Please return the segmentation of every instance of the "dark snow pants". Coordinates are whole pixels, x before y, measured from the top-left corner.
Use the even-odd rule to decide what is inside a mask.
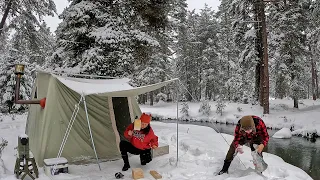
[[[146,165],[144,164],[148,163],[152,161],[151,149],[142,150],[135,147],[129,142],[127,141],[121,141],[120,144],[120,148],[121,154],[125,164],[128,163],[128,154],[126,153],[130,153],[136,155],[140,155],[141,166],[142,165]]]

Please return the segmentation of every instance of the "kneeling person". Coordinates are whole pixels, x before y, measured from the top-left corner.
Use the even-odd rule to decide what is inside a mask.
[[[151,148],[153,148],[153,149],[158,147],[158,137],[154,134],[153,130],[150,125],[151,117],[151,115],[146,115],[148,114],[143,113],[140,118],[141,122],[141,130],[134,130],[134,125],[133,123],[129,125],[124,133],[124,136],[131,142],[125,141],[121,141],[120,144],[120,149],[122,157],[124,162],[124,166],[121,170],[126,171],[130,168],[130,166],[128,158],[128,152],[135,155],[140,155],[140,159],[141,165],[145,165],[150,162],[152,161]]]

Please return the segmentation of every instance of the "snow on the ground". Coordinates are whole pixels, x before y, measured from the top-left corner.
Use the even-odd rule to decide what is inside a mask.
[[[178,135],[179,149],[179,162],[176,167],[176,144],[177,140],[176,131],[176,124],[170,124],[158,122],[152,122],[152,126],[155,132],[159,137],[161,143],[169,144],[170,148],[170,154],[155,158],[152,162],[145,166],[140,166],[139,156],[134,156],[130,157],[131,168],[142,168],[145,174],[145,178],[140,180],[149,180],[153,179],[149,172],[151,170],[156,170],[162,175],[164,180],[182,180],[186,179],[203,180],[229,180],[238,179],[247,180],[251,179],[258,180],[268,179],[297,180],[306,180],[311,179],[304,171],[296,167],[286,163],[279,157],[268,153],[264,153],[264,159],[269,165],[268,169],[263,174],[263,176],[259,175],[252,170],[253,166],[249,147],[244,147],[245,153],[237,156],[232,163],[228,173],[220,176],[215,176],[215,173],[219,171],[222,167],[224,159],[229,146],[226,142],[231,143],[233,137],[229,135],[216,133],[212,128],[193,125],[179,125],[179,137]],[[20,115],[13,120],[9,117],[4,117],[7,119],[0,123],[0,137],[7,139],[9,142],[8,146],[4,149],[2,157],[7,170],[5,176],[0,180],[15,180],[13,173],[15,158],[13,148],[17,146],[17,137],[24,132],[26,115]],[[117,161],[101,163],[102,171],[99,171],[97,164],[81,165],[69,165],[70,174],[63,174],[53,177],[52,179],[92,180],[108,180],[115,179],[114,174],[120,171],[123,165],[122,159]],[[39,168],[40,172],[40,176],[39,180],[51,180],[43,173],[43,168]],[[132,179],[130,170],[123,173],[125,175],[124,180]]]
[[[18,137],[20,135],[24,133],[25,129],[26,115],[11,115],[5,116],[1,114],[0,115],[0,140],[2,141],[1,137],[2,138],[8,141],[8,144],[3,151],[1,159],[4,161],[4,168],[3,168],[6,174],[13,174],[14,166],[15,165],[14,148],[17,147]],[[0,175],[0,177],[2,176],[4,175]]]
[[[179,102],[179,118],[184,120],[195,121],[206,121],[236,124],[241,117],[245,115],[256,115],[262,118],[268,127],[274,129],[291,128],[298,131],[300,135],[305,135],[315,131],[320,135],[320,123],[319,119],[320,115],[320,100],[313,101],[308,99],[299,101],[299,109],[293,108],[293,100],[282,99],[284,100],[276,99],[270,99],[270,114],[266,115],[263,115],[263,109],[260,105],[244,104],[226,102],[226,107],[224,108],[222,116],[216,113],[216,102],[210,101],[211,109],[209,116],[199,113],[200,102],[188,102],[189,110],[189,117],[185,117],[180,111],[182,107],[182,102]],[[155,117],[163,119],[176,119],[176,103],[170,103],[160,102],[153,106],[147,105],[140,105],[142,112],[150,112]]]
[[[271,137],[280,139],[291,138],[292,136],[292,134],[289,128],[282,128],[282,129],[276,132],[276,133]]]

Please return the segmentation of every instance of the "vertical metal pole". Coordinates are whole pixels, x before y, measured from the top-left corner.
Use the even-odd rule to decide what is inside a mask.
[[[99,162],[99,161],[96,150],[92,134],[92,132],[89,119],[88,114],[88,113],[85,97],[83,93],[82,97],[83,95],[84,109],[85,107],[86,117],[88,124],[89,130],[92,144],[95,154],[97,161],[97,163],[99,167],[99,168],[101,172],[101,168]]]
[[[178,105],[179,99],[178,101],[179,97],[179,91],[178,87],[179,89],[178,84],[179,86],[178,81],[176,81],[176,96],[177,100],[176,98],[177,105],[176,103],[177,109],[176,114],[177,112],[176,116],[177,120],[176,118],[177,127],[176,125],[177,129],[177,146],[176,144],[177,148],[177,158],[176,167],[178,164],[178,156],[179,144],[178,140],[179,140],[178,136],[179,138],[179,132],[178,134],[179,130],[179,114],[178,116],[179,110],[179,103]]]

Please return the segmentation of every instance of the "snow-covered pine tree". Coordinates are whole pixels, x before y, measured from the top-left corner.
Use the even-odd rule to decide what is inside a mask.
[[[31,91],[31,87],[33,80],[31,74],[35,65],[32,63],[37,63],[41,64],[45,59],[48,52],[50,43],[48,39],[49,33],[45,25],[40,23],[42,20],[43,16],[52,15],[56,11],[55,6],[52,0],[43,0],[17,1],[5,0],[0,8],[2,11],[9,10],[2,18],[2,22],[0,25],[0,34],[2,35],[11,29],[15,31],[10,41],[10,44],[6,45],[5,56],[2,60],[1,64],[2,70],[0,73],[0,97],[2,108],[1,106],[1,111],[8,112],[12,112],[25,109],[28,106],[16,105],[13,103],[14,95],[15,81],[14,68],[15,64],[21,63],[26,65],[25,74],[21,80],[20,97],[22,99],[28,99]]]
[[[180,110],[181,115],[182,113],[182,117],[189,117],[189,107],[188,102],[184,102],[181,104],[182,106]]]
[[[53,55],[52,63],[55,64],[57,63],[64,68],[75,68],[78,73],[84,73],[101,75],[118,76],[123,74],[130,64],[128,60],[132,59],[132,54],[130,54],[130,50],[124,46],[129,43],[130,35],[123,19],[114,15],[119,7],[111,2],[73,0],[70,5],[60,16],[62,18],[63,22],[59,24],[56,32],[57,38],[57,49]]]
[[[16,30],[22,27],[28,29],[30,28],[29,24],[20,24],[18,27],[17,24],[22,21],[20,20],[23,19],[33,25],[39,28],[41,27],[41,23],[38,21],[42,21],[44,16],[48,16],[46,15],[53,16],[55,12],[56,14],[56,8],[55,4],[53,0],[32,0],[24,1],[8,0],[4,0],[6,1],[1,1],[0,7],[2,12],[4,12],[4,16],[3,14],[0,25],[0,33],[1,35],[4,29],[4,32],[6,23],[8,28],[13,28]],[[27,25],[25,26],[22,25]]]
[[[218,40],[217,35],[218,29],[218,25],[214,11],[205,4],[204,8],[200,10],[200,15],[198,21],[198,26],[199,26],[197,34],[200,44],[199,43],[201,55],[197,60],[198,70],[198,92],[197,96],[199,99],[206,100],[212,98],[216,94],[220,93],[223,82],[222,76],[224,76],[223,62],[219,60],[218,55]]]
[[[190,60],[188,51],[189,47],[189,41],[187,31],[188,33],[187,14],[187,5],[186,0],[177,0],[172,14],[173,20],[172,19],[173,25],[176,28],[174,34],[176,34],[174,43],[172,44],[172,48],[175,53],[174,65],[173,70],[175,74],[175,77],[178,77],[183,85],[184,87],[185,85],[187,89],[190,89],[190,78],[189,80],[190,75],[188,72],[189,62]],[[182,87],[181,96],[187,97],[185,98],[189,101],[193,100],[192,99],[192,98],[188,92],[183,88]]]
[[[319,20],[320,12],[320,1],[316,0],[318,1],[313,1],[311,2],[311,6],[309,6],[309,11],[310,13],[308,14],[310,26],[309,25],[308,42],[310,48],[311,54],[310,58],[312,63],[314,67],[313,68],[311,63],[311,75],[314,70],[313,74],[314,73],[311,80],[313,84],[314,88],[315,89],[311,88],[312,92],[311,93],[317,97],[314,98],[319,98],[320,96],[318,81],[318,73],[320,68],[319,63],[320,65],[320,49],[319,45],[320,35],[320,28],[319,30],[320,22],[320,18]]]
[[[200,107],[198,111],[204,115],[209,116],[211,111],[211,104],[210,106],[209,101],[205,100],[203,100],[200,105]]]
[[[9,33],[6,31],[1,34],[0,35],[1,42],[0,45],[0,64],[4,63],[6,58],[7,58],[8,54],[8,50],[9,38]],[[2,65],[1,67],[3,67]]]
[[[149,48],[140,44],[136,44],[135,46],[138,47],[138,53],[134,53],[134,58],[139,60],[134,63],[136,68],[133,72],[133,83],[140,85],[145,85],[159,82],[163,81],[172,77],[173,75],[171,67],[170,57],[172,53],[170,46],[172,39],[172,32],[174,28],[168,18],[172,13],[175,6],[176,0],[171,0],[167,1],[142,1],[137,3],[133,0],[132,5],[136,11],[140,15],[142,20],[146,22],[145,26],[140,26],[134,25],[139,29],[145,29],[153,37],[154,37],[159,44],[157,48]],[[168,96],[173,93],[172,87],[164,87],[159,90],[152,92],[148,93],[151,106],[154,102],[154,97],[159,93],[164,93]],[[146,102],[147,98],[140,98]],[[145,94],[141,96],[146,97]]]
[[[9,54],[8,53],[9,37],[9,33],[6,32],[8,31],[4,31],[4,33],[0,34],[0,39],[2,39],[2,42],[0,44],[0,65],[1,69],[0,72],[0,88],[1,86],[0,93],[0,101],[2,100],[1,96],[4,86],[2,85],[6,79],[7,78],[1,75],[5,73],[6,73],[6,69],[4,68],[7,62]],[[1,101],[0,106],[1,112],[2,110],[4,106],[4,105]]]
[[[44,66],[47,61],[48,58],[50,57],[54,50],[53,48],[55,47],[55,39],[49,28],[45,22],[42,22],[41,26],[42,27],[37,30],[37,35],[35,38],[38,40],[34,43],[36,43],[37,48],[33,48],[33,57],[31,58],[29,62],[32,63],[34,63],[40,66]]]
[[[28,107],[26,105],[14,104],[15,79],[14,68],[15,70],[15,64],[22,64],[26,65],[25,69],[25,73],[21,80],[20,89],[20,99],[29,99],[31,94],[33,79],[32,74],[34,65],[29,63],[32,56],[34,52],[31,49],[33,40],[30,43],[28,36],[25,36],[25,31],[16,31],[13,36],[8,47],[8,55],[3,63],[1,67],[3,69],[0,73],[0,98],[2,107],[0,107],[2,112],[12,112],[24,110]]]
[[[239,49],[236,48],[236,43],[234,43],[234,32],[232,24],[234,18],[236,18],[230,10],[229,11],[231,0],[222,0],[217,13],[217,16],[219,24],[219,30],[217,34],[218,40],[218,48],[219,60],[221,63],[221,68],[224,72],[224,75],[221,80],[225,83],[220,87],[221,89],[220,93],[230,101],[235,99],[238,95],[240,84],[241,79],[241,75],[237,71],[239,68],[239,60],[238,62]]]
[[[294,99],[294,107],[298,109],[298,100],[303,93],[307,92],[306,88],[303,82],[307,79],[304,79],[306,71],[304,67],[308,66],[306,61],[307,59],[306,54],[307,56],[306,36],[305,32],[308,24],[307,13],[304,9],[303,4],[296,1],[287,1],[287,3],[282,5],[280,9],[279,6],[275,6],[270,16],[270,21],[272,24],[272,45],[275,46],[273,52],[274,66],[275,64],[274,70],[276,76],[274,77],[276,82],[275,87],[276,92],[274,93],[279,97],[283,97],[287,94]],[[288,87],[287,92],[285,89]]]
[[[221,97],[219,97],[217,101],[216,108],[216,112],[218,115],[219,113],[221,117],[223,114],[223,112],[226,106],[225,103],[224,99]]]
[[[146,62],[152,54],[154,48],[160,46],[158,40],[152,36],[158,27],[154,24],[154,20],[160,20],[166,23],[166,19],[162,19],[159,17],[166,17],[161,14],[168,11],[161,8],[166,8],[167,4],[151,1],[146,2],[145,7],[149,10],[153,10],[153,13],[156,17],[149,19],[143,15],[150,13],[141,10],[144,0],[136,1],[136,4],[131,1],[127,1],[121,0],[104,2],[91,0],[83,1],[80,0],[76,1],[72,1],[71,5],[61,15],[63,21],[59,26],[57,30],[57,41],[58,45],[56,51],[53,55],[52,62],[57,63],[64,68],[72,68],[81,73],[86,73],[113,76],[126,76],[133,73],[133,68],[136,63]],[[160,8],[162,13],[155,13]]]
[[[188,57],[189,58],[185,59],[186,63],[186,74],[185,78],[187,79],[187,87],[193,98],[191,99],[194,100],[199,101],[200,99],[199,94],[201,93],[199,87],[199,82],[200,72],[199,74],[200,63],[202,59],[202,53],[203,49],[202,49],[200,40],[198,36],[199,32],[200,34],[199,27],[200,29],[199,22],[199,14],[195,13],[195,11],[193,11],[188,13],[188,19],[187,23],[188,27],[187,35],[188,39]]]
[[[166,69],[168,66],[168,61],[166,61],[166,58],[162,57],[159,52],[154,54],[156,55],[151,56],[150,60],[146,63],[136,67],[136,72],[140,72],[134,75],[134,77],[133,81],[134,85],[141,86],[161,82],[167,79],[166,73]],[[156,95],[157,95],[158,91],[156,91],[155,94],[152,92],[149,93],[150,103],[150,105],[153,105],[154,101],[154,95]]]
[[[224,93],[228,93],[227,98],[236,101],[242,100],[244,96],[255,97],[254,99],[257,99],[259,88],[259,83],[254,77],[261,72],[257,68],[259,60],[256,41],[257,37],[255,22],[254,21],[253,2],[249,1],[243,1],[235,0],[237,1],[224,0],[219,7],[220,8],[218,15],[221,28],[219,33],[219,37],[222,37],[220,45],[220,58],[227,59],[227,77]],[[233,44],[228,44],[229,41]]]
[[[187,13],[186,23],[183,23],[181,27],[178,32],[176,49],[177,55],[176,61],[177,71],[178,76],[188,91],[184,91],[183,94],[190,102],[194,97],[196,101],[199,100],[201,92],[199,86],[200,75],[199,70],[201,60],[202,56],[202,50],[201,43],[197,36],[200,31],[198,31],[199,27],[199,15],[193,11]]]

